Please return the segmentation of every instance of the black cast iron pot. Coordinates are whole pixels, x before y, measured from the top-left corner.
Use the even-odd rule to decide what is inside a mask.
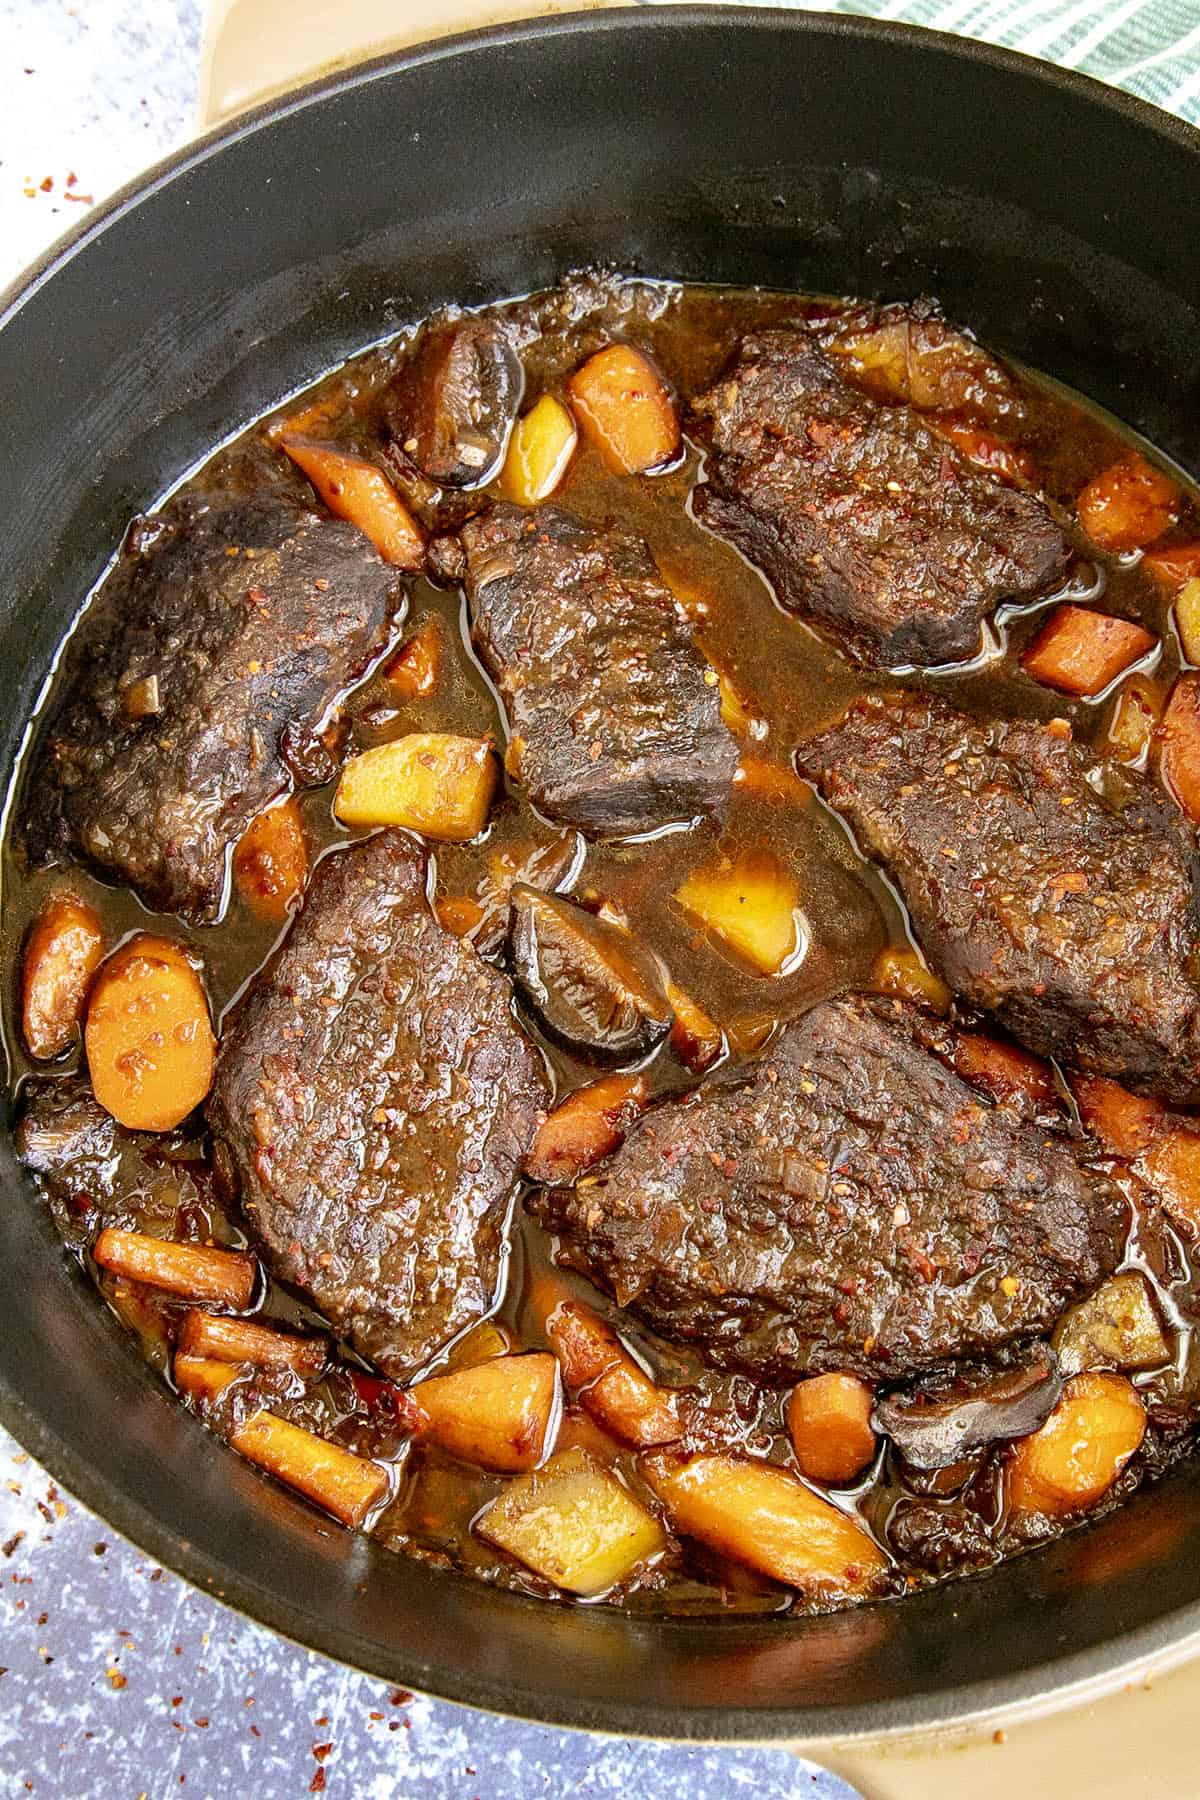
[[[1200,477],[1200,137],[1144,104],[1013,55],[901,27],[765,11],[668,8],[575,17],[476,35],[367,66],[259,112],[165,165],[114,202],[10,297],[0,333],[0,763],[8,770],[64,626],[118,543],[128,517],[179,479],[218,438],[343,357],[446,299],[474,302],[543,285],[573,266],[604,259],[648,274],[894,297],[932,292],[991,344],[1054,373],[1108,406]],[[1141,1655],[1178,1649],[1200,1626],[1200,1461],[1102,1523],[992,1573],[894,1604],[809,1621],[656,1621],[523,1599],[377,1551],[258,1476],[172,1401],[60,1248],[5,1139],[0,1144],[0,1418],[64,1485],[159,1560],[302,1643],[409,1686],[521,1716],[619,1731],[716,1738],[853,1736],[966,1718],[1112,1673]]]

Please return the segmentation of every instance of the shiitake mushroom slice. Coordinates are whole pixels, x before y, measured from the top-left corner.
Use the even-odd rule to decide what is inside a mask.
[[[515,978],[526,1005],[548,1035],[584,1057],[607,1063],[630,1063],[646,1057],[669,1033],[674,1017],[655,958],[620,927],[591,914],[575,903],[520,881],[511,888],[510,957]]]
[[[920,1470],[938,1469],[956,1463],[972,1450],[997,1440],[1027,1435],[1038,1428],[1051,1413],[1062,1392],[1062,1378],[1055,1352],[1049,1345],[1041,1345],[1018,1367],[984,1375],[958,1377],[937,1387],[916,1385],[894,1390],[876,1401],[870,1421],[874,1430],[887,1435],[908,1464]]]

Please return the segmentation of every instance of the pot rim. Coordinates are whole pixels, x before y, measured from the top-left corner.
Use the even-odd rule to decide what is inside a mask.
[[[221,1601],[224,1606],[294,1643],[379,1679],[407,1682],[429,1695],[526,1721],[630,1737],[703,1742],[789,1743],[797,1747],[883,1743],[950,1728],[965,1734],[987,1722],[1054,1710],[1096,1695],[1152,1665],[1160,1670],[1200,1653],[1200,1603],[1180,1606],[1142,1627],[1118,1629],[1100,1645],[1059,1655],[1018,1673],[892,1701],[869,1701],[837,1709],[835,1730],[827,1709],[719,1707],[683,1708],[616,1700],[562,1699],[443,1663],[400,1675],[384,1650],[373,1656],[332,1618],[314,1622],[301,1608],[178,1536],[136,1497],[92,1466],[14,1391],[0,1366],[0,1423],[76,1499],[158,1563]],[[194,138],[119,188],[24,270],[0,295],[0,332],[59,271],[148,197],[279,119],[406,70],[534,39],[603,35],[717,24],[739,34],[765,30],[878,44],[919,45],[1077,98],[1194,156],[1200,173],[1200,131],[1134,95],[1034,57],[950,33],[868,17],[724,4],[654,4],[495,25],[387,53],[315,78]],[[654,1632],[667,1637],[683,1634],[679,1621],[653,1620]],[[508,1596],[541,1611],[543,1600]],[[469,1580],[437,1572],[430,1579]]]

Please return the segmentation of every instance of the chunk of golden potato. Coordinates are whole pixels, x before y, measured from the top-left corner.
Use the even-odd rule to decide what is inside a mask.
[[[795,965],[807,947],[808,931],[800,907],[799,888],[794,876],[769,849],[745,851],[735,860],[723,855],[716,863],[692,870],[674,896],[677,903],[688,914],[764,975],[776,975]]]
[[[872,986],[882,993],[901,997],[940,1013],[948,1011],[952,998],[951,990],[924,962],[915,951],[889,948],[879,954],[872,973]]]
[[[888,1558],[859,1523],[816,1494],[786,1470],[765,1462],[731,1455],[696,1454],[680,1462],[666,1455],[644,1457],[640,1467],[678,1529],[720,1552],[802,1592],[829,1597],[873,1591],[888,1566]]]
[[[511,435],[500,484],[506,498],[523,506],[536,506],[550,497],[564,476],[577,442],[577,430],[571,414],[555,397],[545,393],[517,423]]]
[[[1191,665],[1200,665],[1200,576],[1195,576],[1186,581],[1177,594],[1174,605],[1175,622],[1185,657]]]
[[[410,1421],[436,1439],[444,1450],[461,1460],[506,1474],[534,1469],[547,1449],[558,1399],[556,1360],[546,1352],[492,1356],[474,1365],[423,1381],[407,1391],[407,1399],[421,1416]]]
[[[353,756],[343,768],[334,803],[335,815],[344,823],[356,826],[402,826],[433,839],[464,842],[480,834],[486,822],[498,775],[496,757],[489,741],[441,733],[414,733]]]
[[[625,1580],[637,1567],[663,1552],[667,1540],[660,1524],[614,1475],[598,1465],[586,1452],[575,1447],[551,1458],[546,1465],[513,1483],[475,1521],[476,1532],[564,1590],[586,1596],[597,1595]]]
[[[1008,1468],[1007,1492],[1009,1506],[1018,1513],[1038,1513],[1053,1517],[1089,1507],[1103,1497],[1141,1444],[1145,1428],[1144,1404],[1128,1380],[1120,1374],[1085,1372],[1070,1378],[1055,1409],[1037,1431],[1018,1442]]]
[[[1131,765],[1143,767],[1151,749],[1156,728],[1163,709],[1164,699],[1160,685],[1148,677],[1133,675],[1122,685],[1116,697],[1106,731],[1107,742],[1117,759]]]
[[[1055,1330],[1053,1341],[1063,1373],[1069,1375],[1096,1368],[1136,1370],[1158,1367],[1169,1359],[1170,1348],[1144,1276],[1135,1270],[1125,1270],[1109,1278],[1095,1293],[1066,1313]]]

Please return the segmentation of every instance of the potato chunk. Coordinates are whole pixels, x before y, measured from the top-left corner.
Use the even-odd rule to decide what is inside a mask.
[[[161,1131],[173,1129],[204,1099],[211,1085],[215,1045],[206,996],[197,971],[178,942],[140,933],[121,947],[101,966],[92,986],[85,1027],[85,1046],[94,1094],[99,1104],[123,1125],[131,1129]]]
[[[645,1106],[648,1092],[644,1079],[637,1075],[612,1075],[576,1090],[551,1111],[539,1126],[524,1165],[528,1179],[548,1185],[570,1183],[622,1144],[627,1127]]]
[[[1078,495],[1077,514],[1082,528],[1096,545],[1115,554],[1143,548],[1161,536],[1176,520],[1181,493],[1173,482],[1138,453],[1130,453],[1095,477]]]
[[[841,1486],[854,1481],[873,1460],[878,1442],[870,1422],[874,1396],[867,1384],[855,1376],[841,1373],[815,1375],[799,1383],[793,1390],[786,1407],[786,1423],[800,1472],[819,1483]]]
[[[551,1458],[545,1466],[511,1485],[475,1521],[476,1532],[561,1588],[587,1597],[599,1594],[627,1579],[640,1566],[661,1554],[667,1543],[661,1525],[612,1474],[599,1466],[586,1452],[575,1447]]]
[[[379,1464],[359,1456],[269,1412],[260,1411],[230,1433],[230,1442],[243,1456],[298,1491],[348,1527],[359,1528],[388,1495],[389,1479],[386,1470]]]
[[[1054,1517],[1090,1507],[1103,1497],[1141,1444],[1145,1428],[1144,1406],[1131,1384],[1119,1374],[1087,1372],[1072,1377],[1053,1412],[1037,1431],[1017,1443],[1007,1474],[1008,1505],[1017,1513],[1039,1513]]]
[[[1119,675],[1155,647],[1156,637],[1136,623],[1080,606],[1064,605],[1056,607],[1048,620],[1021,658],[1022,668],[1035,680],[1077,697],[1093,697],[1109,686]]]
[[[888,948],[879,954],[872,973],[872,986],[881,993],[896,995],[940,1013],[948,1011],[952,998],[951,990],[925,963],[916,951]]]
[[[1189,819],[1200,823],[1200,674],[1181,675],[1173,686],[1168,704],[1158,729],[1159,753],[1159,770],[1162,781]]]
[[[1170,1347],[1145,1277],[1135,1270],[1124,1270],[1110,1277],[1087,1299],[1066,1313],[1056,1328],[1053,1341],[1064,1376],[1099,1368],[1134,1370],[1157,1368],[1170,1359]]]
[[[247,828],[235,850],[233,860],[233,881],[240,897],[251,912],[265,923],[282,923],[301,899],[308,873],[308,855],[301,815],[295,799],[289,799],[258,815]]]
[[[533,507],[548,499],[561,482],[576,447],[577,431],[573,418],[561,401],[546,393],[516,424],[513,430],[501,476],[501,487],[505,497],[522,506]]]
[[[229,1386],[240,1377],[241,1371],[232,1363],[178,1351],[173,1360],[172,1377],[179,1392],[202,1409],[214,1405]]]
[[[337,448],[287,436],[281,439],[281,446],[312,483],[330,512],[361,529],[385,561],[407,571],[418,571],[424,565],[424,541],[419,528],[381,469],[374,463]]]
[[[643,1449],[676,1441],[683,1431],[670,1395],[659,1389],[636,1363],[613,1330],[581,1302],[565,1301],[546,1320],[546,1334],[560,1361],[568,1385],[577,1392],[581,1403],[606,1430],[625,1442]]]
[[[573,375],[568,384],[569,398],[586,434],[595,443],[606,463],[618,473],[648,473],[674,461],[682,438],[676,410],[664,383],[647,356],[631,345],[614,343],[595,353]]]
[[[61,893],[51,897],[40,911],[26,939],[22,970],[22,1032],[29,1054],[39,1060],[51,1060],[70,1048],[80,1030],[88,989],[103,955],[103,930],[95,910],[72,894]]]
[[[764,848],[743,853],[735,860],[724,855],[715,863],[692,871],[675,894],[676,903],[688,914],[764,975],[778,975],[797,964],[808,945],[808,931],[800,905],[799,887],[793,875],[770,850]]]
[[[420,1432],[428,1432],[452,1457],[503,1473],[520,1473],[536,1467],[548,1448],[558,1401],[556,1360],[549,1354],[539,1353],[495,1356],[444,1375],[428,1378],[406,1391],[406,1400],[417,1410],[415,1418],[405,1406],[402,1416]]]
[[[1148,757],[1163,706],[1163,698],[1159,684],[1146,677],[1134,675],[1122,685],[1115,699],[1106,734],[1108,743],[1117,759],[1130,766],[1143,767]]]
[[[489,741],[440,733],[414,733],[351,757],[343,769],[333,805],[339,820],[353,826],[402,826],[438,841],[466,841],[478,836],[486,823],[498,776],[497,758]]]
[[[680,1531],[778,1581],[823,1598],[864,1593],[875,1588],[888,1565],[886,1557],[860,1524],[827,1502],[786,1471],[763,1461],[727,1455],[697,1454],[680,1461],[665,1455],[646,1456],[641,1464],[647,1480],[665,1504],[671,1520]]]
[[[1200,575],[1185,582],[1178,591],[1174,605],[1175,622],[1183,652],[1188,662],[1193,665],[1200,665]]]

